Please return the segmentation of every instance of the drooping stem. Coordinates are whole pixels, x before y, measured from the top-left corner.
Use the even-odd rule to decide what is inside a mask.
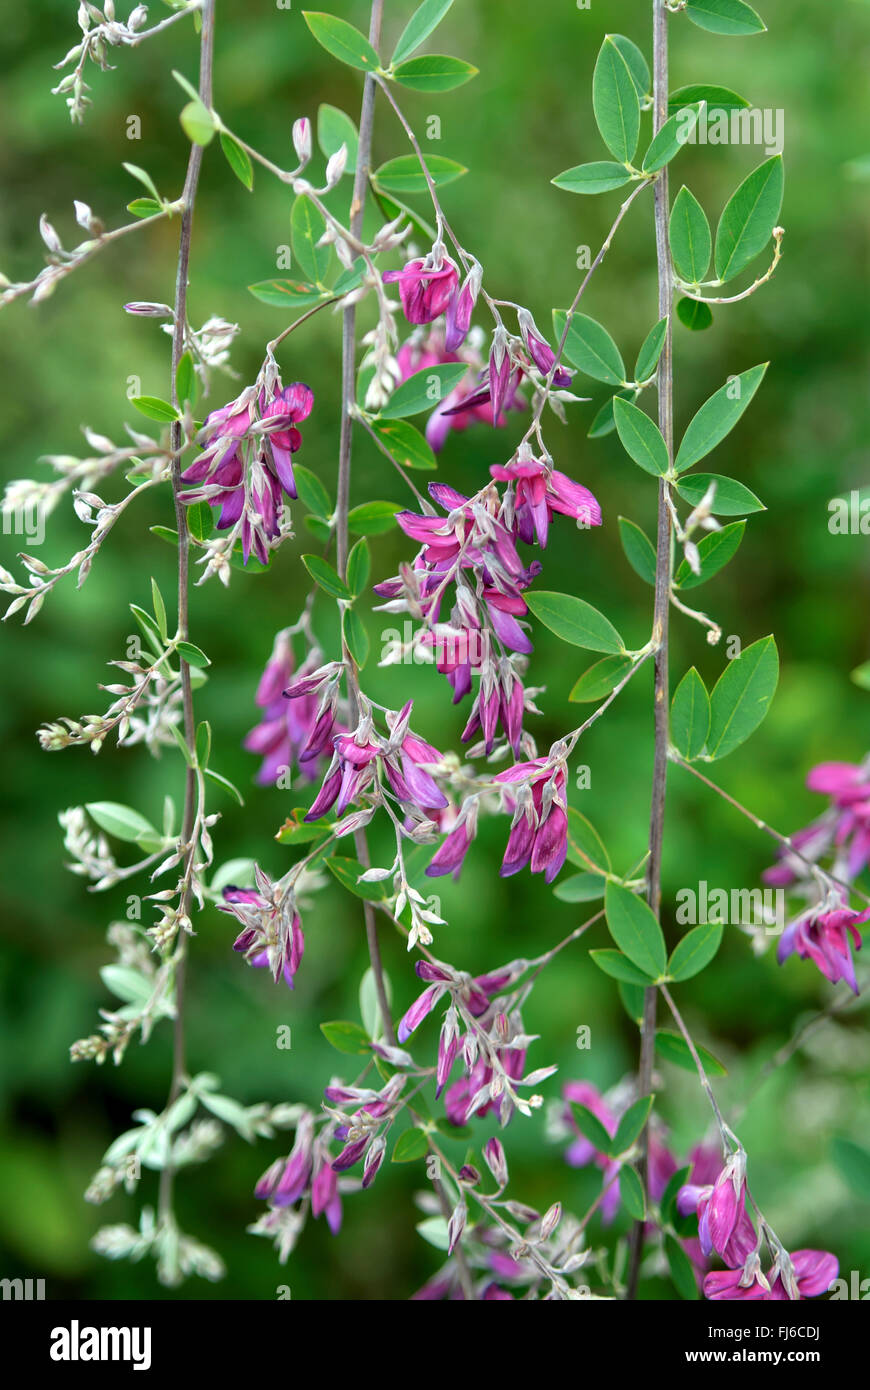
[[[170,400],[177,406],[176,372],[184,349],[189,268],[194,211],[203,153],[202,145],[192,143],[182,198],[183,203],[174,304],[174,326],[171,356]],[[170,427],[173,454],[172,481],[178,540],[178,633],[181,641],[189,638],[189,537],[186,508],[181,495],[181,464],[182,426],[178,421]],[[181,1091],[185,1074],[184,996],[188,934],[182,929],[176,950],[175,985],[175,1016],[173,1040],[173,1068],[167,1105],[171,1105]],[[185,851],[182,894],[178,913],[183,922],[188,916],[190,901],[190,868],[196,845],[192,843],[198,791],[196,769],[187,765],[180,842]],[[200,51],[199,93],[203,104],[210,109],[212,104],[214,34],[214,0],[203,0]],[[189,750],[195,747],[195,726],[190,666],[180,658],[184,736]],[[174,1171],[168,1159],[160,1175],[159,1214],[163,1221],[171,1217]]]
[[[356,306],[350,305],[342,313],[342,394],[339,462],[335,527],[338,571],[343,577],[346,573],[348,550],[348,516],[352,455],[353,408],[355,395]],[[359,144],[351,207],[350,230],[358,238],[362,227],[371,158],[374,111],[377,83],[372,74],[365,77],[361,110]],[[364,901],[363,906],[369,955],[385,1037],[392,1045],[396,1042],[382,966],[376,914],[371,902]],[[355,665],[349,652],[344,651],[352,724],[358,719],[358,685]],[[368,38],[374,48],[379,46],[384,0],[373,0]],[[354,835],[358,861],[368,868],[370,861],[365,831],[361,829]]]
[[[654,702],[655,745],[647,869],[647,899],[655,915],[660,915],[661,865],[668,759],[669,729],[668,632],[672,561],[671,520],[668,483],[662,478],[659,482],[653,639],[657,646],[655,661]],[[654,187],[659,319],[667,317],[666,337],[657,370],[658,414],[659,426],[667,447],[669,463],[673,460],[673,369],[672,344],[673,284],[668,237],[669,197],[667,166],[658,175]],[[656,135],[668,117],[668,54],[667,11],[663,0],[653,0],[653,130]],[[637,1091],[641,1097],[651,1091],[655,1044],[657,989],[652,986],[645,991]],[[644,1223],[638,1222],[633,1227],[627,1298],[635,1298],[643,1246]],[[648,1148],[648,1131],[643,1138],[642,1178],[646,1187]]]

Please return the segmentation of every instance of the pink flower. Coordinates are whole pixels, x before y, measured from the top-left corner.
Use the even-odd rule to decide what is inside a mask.
[[[857,995],[858,989],[850,945],[859,950],[863,942],[856,925],[870,919],[870,907],[860,914],[845,906],[832,911],[804,913],[784,931],[779,943],[776,957],[781,965],[791,953],[811,959],[823,975],[833,983],[844,979]]]
[[[502,876],[510,876],[529,865],[532,873],[543,872],[547,883],[552,882],[562,868],[567,855],[567,827],[566,774],[564,766],[553,767],[545,757],[530,762],[518,763],[506,771],[495,776],[493,780],[506,787],[519,783],[511,829],[500,872]]]
[[[333,684],[324,713],[320,715],[315,692],[319,688],[316,682],[311,692],[296,699],[285,699],[285,689],[291,682],[294,669],[294,657],[288,629],[276,635],[272,653],[258,687],[255,699],[263,714],[260,722],[245,737],[244,748],[264,758],[256,780],[263,785],[273,784],[296,763],[305,778],[311,780],[315,775],[314,763],[319,754],[332,747],[337,680]],[[296,684],[305,681],[319,661],[319,653],[312,652],[298,673]]]
[[[697,1211],[699,1219],[699,1239],[702,1252],[708,1257],[715,1251],[732,1268],[741,1268],[757,1247],[756,1233],[745,1207],[746,1189],[741,1167],[733,1159],[719,1173],[712,1185],[684,1185],[677,1195],[677,1208],[682,1216]]]
[[[281,535],[280,514],[282,491],[292,498],[297,497],[291,457],[301,447],[302,437],[296,425],[309,417],[315,400],[309,387],[300,381],[285,388],[277,380],[270,391],[247,388],[237,399],[209,415],[202,430],[206,450],[180,475],[183,482],[201,484],[183,494],[187,505],[203,501],[220,508],[217,529],[239,529],[245,564],[253,548],[263,565],[268,561],[269,543]]]
[[[218,905],[221,910],[233,914],[243,927],[234,944],[234,950],[245,955],[250,964],[258,968],[270,968],[276,983],[282,976],[290,989],[294,989],[294,980],[304,953],[304,934],[292,892],[285,892],[258,868],[254,867],[258,888],[242,888],[229,885],[223,889],[223,902]]]
[[[439,249],[434,248],[427,257],[410,260],[400,271],[388,271],[383,274],[383,283],[398,283],[403,310],[409,323],[420,325],[429,323],[447,311],[458,292],[459,276],[455,263]]]
[[[408,727],[413,702],[409,700],[400,712],[388,716],[391,732],[389,738],[384,739],[374,732],[370,716],[364,716],[355,734],[340,734],[334,740],[334,755],[320,790],[304,820],[311,822],[321,817],[334,806],[339,816],[366,791],[373,789],[382,771],[393,795],[406,810],[414,810],[424,815],[447,808],[449,803],[426,768],[440,764],[443,758],[439,751],[413,734]]]
[[[704,1295],[711,1300],[785,1301],[789,1298],[779,1269],[769,1271],[766,1287],[762,1284],[758,1273],[743,1286],[746,1277],[743,1268],[709,1273],[704,1282]],[[816,1297],[828,1290],[838,1274],[838,1260],[828,1252],[812,1250],[798,1250],[791,1255],[799,1299]]]
[[[513,484],[515,491],[515,526],[518,537],[529,544],[536,537],[542,549],[547,544],[549,525],[554,511],[570,516],[585,527],[601,525],[601,510],[594,496],[584,487],[557,470],[548,468],[544,462],[533,458],[521,459],[517,457],[506,465],[492,465],[489,471],[495,479]]]

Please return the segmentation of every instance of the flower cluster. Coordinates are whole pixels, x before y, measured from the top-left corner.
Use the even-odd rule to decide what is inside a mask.
[[[322,667],[320,652],[315,648],[310,650],[294,679],[294,658],[290,629],[277,633],[271,655],[256,692],[256,704],[264,711],[261,720],[245,737],[245,749],[264,758],[256,780],[265,785],[273,784],[296,765],[307,781],[315,779],[317,758],[330,748],[335,725],[335,712],[338,701],[338,678],[341,668],[335,662]]]
[[[274,883],[259,867],[255,867],[256,889],[227,886],[223,889],[223,902],[218,904],[221,910],[232,914],[242,925],[243,929],[234,943],[234,950],[245,955],[251,965],[270,969],[276,984],[282,975],[291,989],[304,952],[304,935],[294,892],[280,883]]]
[[[789,925],[780,939],[777,955],[780,964],[793,954],[812,960],[824,977],[834,983],[844,980],[857,995],[858,991],[852,948],[859,950],[863,941],[857,927],[870,919],[870,907],[861,912],[851,909],[847,887],[870,862],[870,765],[839,762],[824,763],[812,768],[807,777],[807,787],[830,797],[831,805],[817,820],[790,836],[790,847],[784,847],[776,864],[764,872],[764,881],[772,886],[792,889],[813,900]],[[829,855],[833,863],[829,874],[817,866]]]
[[[297,425],[309,417],[315,399],[309,387],[300,381],[284,388],[274,372],[267,374],[267,383],[247,387],[238,398],[208,415],[201,434],[205,449],[181,474],[183,483],[200,485],[187,490],[183,498],[188,505],[203,501],[220,508],[216,529],[231,530],[233,543],[239,536],[245,565],[253,550],[262,564],[268,562],[269,549],[282,535],[282,492],[293,500],[297,495],[291,457],[301,448],[302,437]]]

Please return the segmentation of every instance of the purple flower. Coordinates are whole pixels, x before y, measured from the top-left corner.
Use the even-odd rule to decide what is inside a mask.
[[[601,508],[590,491],[557,470],[548,468],[544,462],[533,458],[521,459],[517,457],[506,465],[492,465],[489,471],[495,479],[513,484],[515,489],[515,512],[517,533],[524,542],[531,543],[536,536],[542,549],[547,543],[550,522],[554,511],[569,516],[586,527],[601,525]]]
[[[223,902],[218,905],[221,910],[233,914],[244,928],[234,943],[234,950],[245,955],[252,966],[271,969],[276,984],[282,975],[290,990],[294,988],[294,979],[304,954],[304,936],[301,922],[292,893],[284,893],[257,868],[255,872],[260,891],[228,885],[223,890]]]
[[[430,323],[448,310],[452,303],[458,296],[459,275],[455,263],[438,248],[434,248],[425,259],[420,258],[411,260],[399,271],[388,271],[383,274],[383,283],[398,283],[403,310],[409,323],[420,325]]]
[[[282,491],[292,498],[297,496],[291,456],[301,447],[302,437],[296,425],[307,418],[313,407],[314,395],[308,386],[298,381],[285,388],[277,381],[269,392],[249,387],[235,400],[209,415],[201,432],[206,450],[181,473],[182,482],[201,484],[182,494],[187,505],[202,501],[220,509],[216,527],[220,530],[234,529],[240,534],[245,564],[253,547],[262,564],[268,561],[269,543],[281,535],[280,515]]]
[[[385,740],[373,731],[369,715],[363,718],[355,734],[340,734],[334,740],[334,755],[320,790],[304,820],[317,820],[334,806],[339,816],[366,791],[373,788],[381,770],[393,795],[406,810],[414,810],[426,816],[449,805],[427,768],[441,764],[442,756],[439,751],[413,734],[408,727],[413,702],[409,701],[400,712],[387,716],[391,735]]]
[[[245,737],[244,748],[264,758],[256,780],[263,785],[273,784],[296,764],[304,777],[311,781],[315,775],[314,761],[324,751],[331,751],[334,728],[334,711],[337,698],[337,680],[332,684],[324,713],[320,714],[318,702],[313,693],[305,693],[294,699],[285,699],[285,688],[292,682],[294,659],[289,629],[276,635],[272,653],[258,687],[255,699],[263,714],[260,722]],[[313,667],[318,667],[319,654],[313,651],[299,671],[295,685],[308,683]],[[313,690],[319,687],[315,680]]]
[[[338,1179],[328,1154],[324,1152],[319,1159],[311,1184],[311,1204],[312,1214],[316,1218],[324,1213],[332,1234],[337,1235],[340,1229],[342,1217],[342,1207],[338,1189]]]
[[[749,1279],[742,1268],[709,1273],[704,1282],[704,1294],[710,1300],[785,1301],[790,1299],[779,1270],[771,1270],[764,1284],[758,1271]],[[800,1299],[816,1297],[828,1290],[838,1274],[838,1261],[831,1253],[813,1250],[799,1250],[790,1255]]]
[[[677,1195],[677,1208],[683,1216],[696,1211],[700,1220],[698,1229],[701,1251],[708,1257],[715,1251],[730,1268],[742,1268],[758,1244],[756,1233],[745,1206],[746,1189],[742,1161],[732,1160],[721,1169],[712,1185],[684,1185]]]
[[[563,765],[554,769],[547,759],[540,758],[533,761],[520,763],[494,777],[494,781],[506,787],[519,783],[511,829],[500,872],[503,877],[512,875],[528,865],[533,873],[543,872],[547,883],[551,883],[563,866],[567,853],[567,828],[566,773]]]
[[[862,939],[856,925],[870,919],[870,907],[861,913],[844,906],[835,910],[820,912],[816,909],[802,915],[785,930],[779,942],[777,957],[780,964],[794,952],[804,959],[810,958],[824,976],[833,983],[843,979],[857,995],[858,989],[851,949],[853,943],[855,950],[861,949]]]

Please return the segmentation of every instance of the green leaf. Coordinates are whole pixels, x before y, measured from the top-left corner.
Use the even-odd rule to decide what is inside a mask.
[[[652,328],[644,341],[637,358],[634,375],[637,382],[642,382],[650,378],[654,373],[666,339],[668,322],[667,315]]]
[[[301,808],[297,808],[290,815],[274,837],[278,844],[293,844],[310,842],[328,836],[333,824],[327,820],[323,819],[308,824],[301,818],[304,813]]]
[[[591,650],[621,655],[625,650],[624,643],[620,635],[606,617],[589,604],[573,595],[544,591],[534,591],[526,594],[526,600],[531,611],[545,626],[565,642]]]
[[[696,126],[700,110],[698,105],[687,105],[668,118],[652,141],[643,159],[642,170],[646,173],[656,172],[670,162],[689,140]]]
[[[133,200],[127,204],[127,210],[133,215],[140,218],[147,218],[163,211],[161,203],[149,198],[139,198]]]
[[[371,428],[395,461],[405,468],[433,471],[437,468],[437,460],[424,435],[405,420],[388,420],[376,419],[371,422]]]
[[[609,36],[614,45],[618,48],[628,67],[635,84],[639,98],[642,102],[652,92],[652,81],[649,66],[643,53],[635,43],[621,34],[614,34]]]
[[[610,872],[611,866],[610,857],[604,844],[594,827],[588,819],[573,807],[569,807],[567,812],[568,820],[567,843],[568,850],[567,857],[569,862],[583,869],[593,868],[600,871]]]
[[[613,1157],[617,1157],[629,1151],[637,1140],[646,1124],[655,1099],[655,1095],[647,1095],[632,1104],[620,1118],[616,1133],[611,1143],[610,1152]]]
[[[124,162],[122,166],[125,170],[143,186],[160,207],[161,204],[160,195],[152,178],[148,172],[142,168],[129,162]],[[191,89],[195,93],[195,89]]]
[[[655,1038],[656,1050],[667,1060],[685,1070],[695,1073],[697,1072],[696,1064],[682,1035],[665,1030],[658,1030]],[[727,1076],[727,1069],[722,1062],[706,1049],[695,1043],[695,1048],[708,1076]]]
[[[554,890],[554,896],[560,901],[568,903],[577,903],[593,901],[603,896],[605,888],[606,880],[602,876],[589,873],[580,873],[558,883]]]
[[[605,902],[607,921],[610,932],[616,944],[642,972],[655,978],[665,973],[667,958],[664,937],[656,917],[647,903],[622,885],[609,881],[606,889]]]
[[[695,574],[685,559],[681,562],[674,579],[675,586],[685,589],[693,588],[707,581],[725,566],[735,554],[742,540],[746,525],[745,521],[736,521],[704,536],[698,544],[698,552],[700,563],[700,574]]]
[[[615,655],[602,658],[580,676],[569,694],[569,701],[574,703],[597,702],[607,696],[632,667],[632,660],[629,656]]]
[[[178,654],[188,665],[197,669],[204,669],[211,664],[210,660],[198,646],[188,641],[178,641],[175,649]]]
[[[187,764],[191,768],[195,767],[195,759],[194,755],[188,746],[182,731],[177,725],[172,725],[171,730],[173,737]]]
[[[152,604],[160,635],[165,642],[168,634],[166,607],[156,580],[151,577]]]
[[[646,1216],[645,1196],[642,1183],[636,1171],[631,1166],[625,1166],[620,1171],[619,1181],[621,1202],[629,1216],[638,1221],[645,1220]]]
[[[679,320],[690,331],[703,331],[709,328],[713,322],[713,315],[710,305],[700,300],[687,297],[683,297],[678,300],[676,307],[676,313]]]
[[[453,0],[424,0],[413,14],[402,32],[392,56],[391,62],[394,67],[410,56],[437,27],[452,5]]]
[[[344,20],[328,13],[303,11],[303,16],[312,34],[319,44],[338,60],[359,70],[374,71],[380,66],[377,53],[362,33]]]
[[[315,283],[321,291],[324,287],[322,283],[329,267],[331,252],[330,246],[318,247],[317,243],[324,234],[325,224],[323,217],[306,196],[300,196],[295,199],[291,213],[291,245],[297,264],[307,278]]]
[[[632,177],[623,164],[607,161],[597,161],[573,167],[561,173],[550,181],[562,190],[580,194],[591,195],[612,191],[623,186],[631,181]]]
[[[656,550],[644,532],[634,522],[619,516],[618,521],[620,537],[625,555],[634,571],[648,584],[654,585],[656,577]]]
[[[298,496],[306,508],[316,516],[325,520],[332,515],[333,508],[330,496],[322,481],[312,472],[303,466],[294,463],[294,476],[296,481]]]
[[[364,865],[353,859],[335,856],[326,861],[326,866],[341,885],[355,896],[370,901],[383,901],[390,897],[391,893],[390,881],[368,882],[357,882],[366,871]]]
[[[350,1021],[333,1021],[320,1024],[320,1029],[327,1041],[339,1052],[352,1055],[367,1053],[370,1049],[370,1040],[362,1026]]]
[[[231,781],[222,775],[210,768],[203,769],[205,777],[206,777],[227,792],[237,801],[240,806],[244,806],[244,800],[240,792]]]
[[[866,1202],[870,1202],[870,1152],[848,1138],[837,1136],[833,1139],[831,1149],[834,1162],[848,1184],[856,1194]]]
[[[127,967],[116,964],[110,964],[100,969],[99,974],[105,986],[122,1001],[142,1006],[150,1000],[154,992],[154,983],[132,967]]]
[[[732,378],[702,405],[687,427],[675,459],[675,469],[677,473],[683,472],[708,454],[734,427],[749,405],[769,365],[764,363]]]
[[[467,374],[468,368],[466,362],[434,365],[422,369],[402,383],[393,394],[386,406],[379,414],[382,420],[395,420],[435,408],[442,402]]]
[[[209,760],[212,743],[212,736],[211,727],[208,721],[201,721],[196,728],[195,737],[195,744],[196,760],[199,767],[205,770]]]
[[[429,1142],[426,1134],[418,1128],[411,1128],[402,1133],[397,1141],[392,1155],[391,1162],[398,1163],[410,1162],[424,1158],[429,1150]]]
[[[646,987],[652,983],[652,977],[638,967],[622,952],[610,949],[590,950],[590,956],[598,968],[610,977],[628,984]]]
[[[331,540],[332,528],[328,522],[317,516],[309,514],[304,519],[304,523],[308,531],[319,541],[323,544],[327,544]]]
[[[428,186],[421,162],[416,154],[397,156],[383,164],[372,176],[379,188],[391,193],[402,195],[427,192]],[[437,187],[444,186],[458,179],[468,172],[466,167],[444,156],[426,154],[425,163],[433,183]]]
[[[672,1280],[681,1298],[687,1301],[697,1301],[700,1297],[697,1280],[693,1265],[680,1244],[672,1235],[666,1234],[664,1242],[665,1252]],[[705,0],[706,3],[713,3],[713,0]]]
[[[179,120],[184,132],[192,143],[202,146],[207,146],[213,138],[216,130],[214,119],[212,114],[201,100],[198,98],[186,104],[180,113]]]
[[[633,390],[618,391],[615,396],[610,396],[596,414],[587,433],[587,438],[601,438],[615,431],[614,408],[614,402],[616,398],[632,401],[636,399],[638,393]]]
[[[571,1109],[578,1127],[585,1138],[589,1140],[600,1153],[608,1154],[611,1140],[607,1130],[597,1116],[581,1104],[572,1101]]]
[[[328,297],[328,292],[322,291],[312,284],[297,280],[283,279],[272,279],[248,285],[248,290],[255,298],[268,305],[292,311],[309,307]]]
[[[717,277],[724,282],[738,275],[766,246],[778,221],[783,198],[784,174],[782,155],[775,155],[757,168],[744,180],[726,204],[717,227],[715,250],[715,264]]]
[[[680,279],[689,284],[695,285],[702,281],[708,270],[712,249],[712,234],[706,214],[698,201],[687,187],[683,186],[674,200],[669,220],[669,241],[673,263]]]
[[[721,924],[707,923],[694,928],[687,933],[679,942],[672,953],[668,965],[668,973],[673,981],[683,981],[693,977],[702,971],[714,958],[721,944],[723,929]]]
[[[681,680],[673,697],[670,716],[670,734],[673,745],[681,755],[690,761],[699,756],[705,746],[709,732],[710,720],[710,700],[704,682],[693,666]]]
[[[86,803],[85,809],[99,828],[111,836],[124,842],[134,843],[142,836],[159,837],[158,833],[148,820],[126,805],[109,801]]]
[[[193,401],[195,396],[196,381],[193,358],[190,351],[185,351],[180,358],[176,372],[176,389],[178,401],[182,404]]]
[[[631,161],[636,151],[640,125],[640,107],[636,83],[623,55],[612,36],[608,35],[601,47],[593,75],[593,108],[597,125],[604,141],[614,158],[624,163]]]
[[[751,491],[738,481],[721,475],[711,474],[694,474],[681,480],[677,486],[678,493],[693,507],[699,505],[712,483],[716,485],[713,501],[710,505],[711,512],[716,515],[738,515],[742,516],[766,509],[763,503]]]
[[[346,174],[353,174],[356,170],[358,157],[359,135],[354,121],[343,110],[323,102],[318,108],[317,125],[317,138],[320,149],[328,159],[345,144],[347,152]]]
[[[564,356],[576,367],[592,378],[613,385],[624,385],[626,378],[626,369],[618,348],[606,329],[595,320],[585,315],[575,313],[572,318],[565,343]],[[557,342],[561,341],[567,319],[567,311],[554,311],[553,317]]]
[[[425,1241],[436,1249],[446,1252],[449,1248],[448,1224],[445,1218],[440,1216],[431,1216],[416,1224],[415,1229]]]
[[[740,656],[733,658],[715,686],[711,696],[711,723],[707,753],[712,760],[724,757],[747,739],[762,722],[769,708],[777,686],[779,670],[778,652],[773,636],[768,636],[747,647]]]
[[[173,422],[180,418],[180,412],[168,402],[156,397],[139,395],[130,398],[131,404],[142,414],[148,418],[163,423]]]
[[[402,509],[398,504],[387,501],[372,501],[353,508],[348,515],[348,527],[354,533],[360,535],[371,535],[385,533],[393,528],[395,514]]]
[[[349,602],[352,597],[351,591],[340,577],[335,568],[325,559],[316,555],[310,554],[302,556],[302,561],[309,573],[318,585],[332,596]]]
[[[435,54],[415,57],[398,65],[392,75],[396,82],[413,90],[432,93],[448,91],[463,85],[477,75],[479,70],[471,64],[452,56]]]
[[[364,259],[360,256],[350,267],[342,271],[331,288],[331,295],[340,297],[359,287],[363,280],[366,269]]]
[[[689,0],[686,11],[688,18],[699,27],[713,33],[729,36],[741,36],[750,35],[766,31],[766,27],[754,9],[742,0]]]
[[[371,554],[366,539],[361,539],[354,545],[349,554],[347,564],[347,583],[354,597],[358,597],[366,587],[371,573]]]
[[[652,475],[662,476],[668,472],[669,462],[667,446],[656,424],[642,410],[627,401],[616,398],[614,402],[614,418],[618,435],[627,453],[639,466]]]
[[[248,190],[252,190],[254,177],[253,167],[249,156],[242,146],[230,135],[226,132],[221,132],[220,137],[221,148],[231,169],[239,180]]]
[[[344,614],[342,626],[343,639],[358,669],[362,669],[365,665],[369,655],[370,645],[365,625],[357,612],[353,609],[347,609]]]
[[[660,1199],[659,1208],[662,1221],[668,1224],[673,1224],[676,1214],[676,1198],[681,1187],[687,1184],[691,1171],[691,1166],[687,1165],[673,1174],[668,1181]]]
[[[201,541],[210,535],[214,527],[214,518],[211,507],[206,501],[190,504],[186,509],[186,516],[188,531],[195,540]]]
[[[668,104],[669,115],[682,107],[702,101],[706,102],[708,118],[713,111],[729,111],[749,108],[750,102],[729,88],[713,84],[691,84],[669,93]]]
[[[622,1004],[629,1017],[638,1027],[642,1027],[645,994],[647,986],[620,981],[618,985],[618,990]]]

